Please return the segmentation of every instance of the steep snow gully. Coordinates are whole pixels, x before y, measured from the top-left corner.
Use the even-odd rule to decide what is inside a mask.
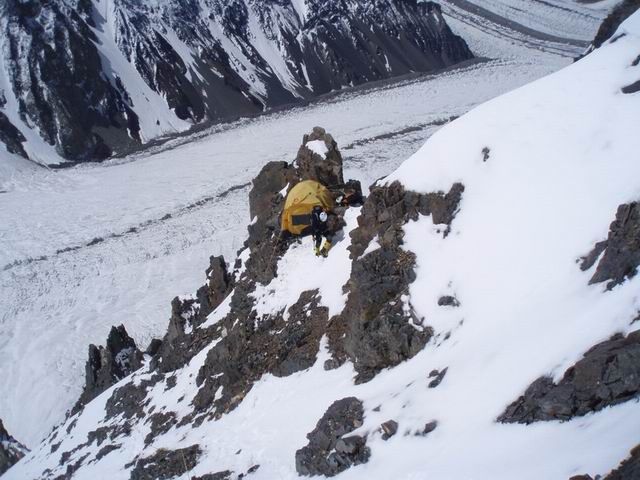
[[[640,97],[626,88],[639,79],[640,11],[619,26],[615,35],[575,64],[479,106],[435,133],[426,144],[390,175],[374,183],[364,204],[342,210],[344,227],[328,260],[314,257],[309,236],[298,240],[279,236],[277,220],[287,189],[300,179],[315,178],[343,162],[336,141],[320,128],[305,137],[295,163],[270,162],[253,181],[249,235],[232,267],[212,258],[207,283],[194,297],[176,299],[167,335],[145,358],[143,366],[82,406],[6,474],[6,478],[106,478],[283,479],[319,474],[343,478],[538,479],[638,478],[640,415],[640,355],[638,282],[640,214],[638,205]],[[318,155],[306,144],[322,140],[328,153]],[[301,279],[302,270],[319,274]]]

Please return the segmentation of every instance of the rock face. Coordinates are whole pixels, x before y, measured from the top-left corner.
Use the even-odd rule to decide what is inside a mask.
[[[609,290],[635,275],[640,264],[640,203],[634,203],[619,205],[615,220],[611,224],[607,240],[598,243],[590,254],[584,260],[581,266],[583,270],[589,269],[600,256],[601,252],[605,252],[598,264],[596,270],[589,283],[593,284],[607,281],[606,286]]]
[[[362,402],[356,398],[350,397],[334,402],[318,422],[315,429],[307,435],[309,444],[296,452],[296,470],[300,475],[311,476],[319,475],[334,476],[355,465],[366,463],[370,456],[370,451],[366,444],[366,438],[356,435],[346,436],[362,425],[364,417]]]
[[[334,90],[414,72],[428,72],[473,58],[465,42],[450,31],[436,3],[399,0],[308,0],[298,1],[236,0],[169,0],[161,2],[66,0],[43,2],[32,0],[7,0],[0,4],[0,26],[8,35],[0,56],[7,83],[4,94],[16,101],[0,103],[0,115],[7,104],[18,105],[6,111],[7,119],[0,117],[0,138],[13,152],[26,156],[21,129],[33,128],[64,158],[74,162],[103,159],[165,133],[183,130],[197,122],[232,118],[315,97]]]
[[[172,311],[167,332],[157,350],[159,361],[153,360],[159,367],[161,371],[170,371],[181,365],[184,359],[192,350],[193,345],[189,343],[189,334],[206,320],[207,316],[220,305],[233,289],[235,279],[229,274],[227,264],[222,256],[214,257],[213,255],[210,259],[210,264],[205,273],[207,282],[197,290],[195,297],[175,297],[171,304]]]
[[[74,160],[99,160],[110,156],[115,145],[123,147],[141,140],[137,114],[132,109],[124,87],[120,89],[107,78],[98,48],[91,2],[81,0],[50,2],[7,0],[0,5],[1,30],[8,33],[0,59],[4,65],[9,83],[4,95],[15,95],[18,107],[17,114],[23,123],[13,125],[18,129],[30,125],[38,131],[46,143],[55,146],[60,156]]]
[[[106,347],[89,345],[89,358],[86,364],[86,382],[84,390],[78,402],[74,408],[75,411],[99,395],[113,385],[142,366],[142,353],[137,347],[134,340],[128,335],[124,326],[112,327],[107,340]]]
[[[572,367],[566,371],[561,381],[557,385],[548,377],[540,378],[531,384],[520,398],[507,407],[498,420],[507,423],[528,423],[551,420],[566,420],[602,409],[606,407],[627,401],[640,395],[640,331],[636,331],[625,337],[619,335],[592,348]]]
[[[622,23],[640,7],[640,0],[625,0],[616,6],[601,25],[592,43],[591,49],[599,48],[603,44],[612,37]]]
[[[596,476],[596,479],[589,475],[581,475],[573,477],[569,480],[635,480],[640,478],[640,444],[630,452],[630,456],[626,459],[613,471],[604,477]]]
[[[604,478],[604,480],[632,480],[640,478],[640,445],[630,452],[630,457],[623,461],[620,466]]]
[[[27,155],[22,144],[26,141],[24,136],[10,121],[5,114],[0,111],[0,142],[4,144],[8,152],[19,155],[27,159]]]
[[[23,457],[29,451],[7,432],[1,420],[0,421],[0,476]]]
[[[374,186],[362,209],[362,213],[358,220],[359,227],[351,233],[352,240],[351,253],[353,260],[351,277],[346,287],[349,293],[346,306],[341,315],[333,319],[329,333],[330,345],[336,359],[326,367],[338,366],[348,359],[353,362],[358,373],[357,382],[364,382],[369,380],[382,369],[394,366],[418,353],[432,336],[432,330],[425,324],[423,319],[416,316],[409,302],[408,287],[415,279],[414,267],[415,258],[413,254],[402,249],[403,226],[410,220],[417,220],[420,215],[432,215],[434,223],[442,224],[442,234],[446,234],[457,210],[464,187],[457,183],[448,194],[438,193],[423,195],[406,191],[398,182],[380,187]],[[362,255],[375,236],[381,248]]]
[[[306,180],[310,179],[319,181],[322,185],[329,186],[340,185],[344,183],[343,172],[343,160],[336,143],[332,136],[327,134],[325,130],[319,127],[315,127],[311,134],[304,136],[303,143],[300,148],[295,162],[298,168],[299,175],[302,180]],[[323,157],[320,161],[318,157]]]

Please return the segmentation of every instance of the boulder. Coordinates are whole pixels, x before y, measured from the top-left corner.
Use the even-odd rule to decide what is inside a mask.
[[[397,433],[399,424],[394,420],[390,420],[381,424],[380,431],[381,429],[383,440],[387,440],[392,437]]]
[[[329,476],[334,476],[355,465],[366,463],[370,456],[370,451],[366,444],[366,438],[356,435],[346,435],[363,425],[364,412],[362,402],[353,396],[336,401],[332,404],[318,422],[314,430],[307,435],[309,441],[308,445],[298,450],[295,455],[297,472],[301,475],[308,476],[320,475]]]

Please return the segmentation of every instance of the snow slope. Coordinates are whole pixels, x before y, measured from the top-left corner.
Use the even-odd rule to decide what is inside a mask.
[[[246,471],[255,464],[261,465],[251,479],[296,478],[293,453],[308,442],[305,437],[332,401],[352,395],[364,400],[366,421],[355,433],[369,433],[370,461],[338,476],[344,479],[430,478],[452,480],[475,478],[564,480],[578,473],[606,474],[638,443],[640,405],[634,400],[566,422],[543,422],[528,426],[496,424],[495,419],[535,378],[545,374],[560,375],[592,346],[618,332],[627,333],[640,305],[637,294],[640,276],[606,292],[602,285],[587,285],[592,272],[581,272],[575,261],[606,235],[618,204],[638,200],[640,167],[635,159],[640,146],[634,127],[640,122],[640,96],[622,94],[620,88],[639,78],[638,66],[631,67],[640,50],[640,11],[621,26],[625,35],[561,71],[488,102],[439,131],[416,153],[380,183],[397,180],[416,192],[447,191],[455,181],[466,185],[461,206],[447,238],[428,216],[405,226],[405,248],[417,254],[417,278],[411,286],[411,305],[435,330],[434,339],[417,356],[361,385],[353,385],[350,364],[329,372],[321,367],[328,354],[322,351],[314,367],[286,378],[264,377],[248,394],[238,408],[219,420],[173,428],[146,447],[143,440],[150,427],[142,422],[132,424],[132,435],[117,438],[122,447],[96,462],[88,462],[73,478],[129,478],[129,469],[122,467],[141,452],[150,456],[160,448],[177,449],[197,443],[206,451],[201,462],[188,473],[193,476],[224,470]],[[70,430],[54,456],[46,443],[7,473],[7,479],[36,478],[46,467],[56,471],[60,452],[68,451],[85,441],[87,433],[113,420],[103,420],[105,404],[113,388],[93,401],[77,419],[71,419],[62,427]],[[168,396],[164,391],[164,379],[149,392],[154,408],[183,415],[198,389],[192,381],[210,346],[177,373],[177,384]],[[289,251],[282,260],[311,268],[316,260],[307,237],[301,247]],[[262,291],[262,303],[286,304],[287,289],[296,289],[295,270],[289,283],[280,279],[277,292]],[[385,443],[377,432],[379,424],[392,418],[400,424],[400,433]],[[439,388],[427,389],[427,372],[448,367],[448,372]],[[439,295],[455,293],[462,307],[452,310],[436,306]],[[410,434],[435,418],[438,428],[425,438]],[[72,459],[95,454],[98,447],[91,446],[72,454]],[[121,383],[150,378],[146,367]],[[488,160],[482,160],[485,147],[490,149]],[[322,287],[324,276],[319,276],[316,287]]]
[[[346,176],[360,179],[365,186],[387,174],[418,149],[428,137],[450,119],[493,97],[554,71],[570,62],[584,48],[570,44],[562,46],[522,34],[517,36],[506,27],[473,17],[469,23],[456,23],[476,54],[494,57],[493,61],[473,65],[433,77],[422,77],[365,91],[355,90],[316,104],[219,126],[126,159],[58,171],[22,166],[20,171],[3,165],[0,175],[0,241],[0,375],[11,387],[0,394],[0,417],[15,436],[30,447],[59,422],[81,393],[88,343],[103,343],[113,323],[123,323],[141,347],[164,333],[173,295],[193,292],[202,282],[202,273],[210,254],[223,254],[230,260],[243,242],[248,214],[246,202],[247,185],[266,161],[293,159],[301,136],[316,125],[324,125],[336,136],[345,157]],[[574,27],[584,41],[593,37],[604,11],[596,9],[593,17]],[[556,8],[546,14],[561,15]],[[573,6],[580,12],[587,7]]]

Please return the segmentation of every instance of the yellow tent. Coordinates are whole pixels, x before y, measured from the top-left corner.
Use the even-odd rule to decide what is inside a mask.
[[[285,203],[281,219],[281,230],[290,232],[295,235],[300,235],[311,223],[311,214],[314,206],[321,206],[328,211],[333,208],[334,200],[327,188],[315,181],[311,180],[305,180],[295,185],[288,194]]]

